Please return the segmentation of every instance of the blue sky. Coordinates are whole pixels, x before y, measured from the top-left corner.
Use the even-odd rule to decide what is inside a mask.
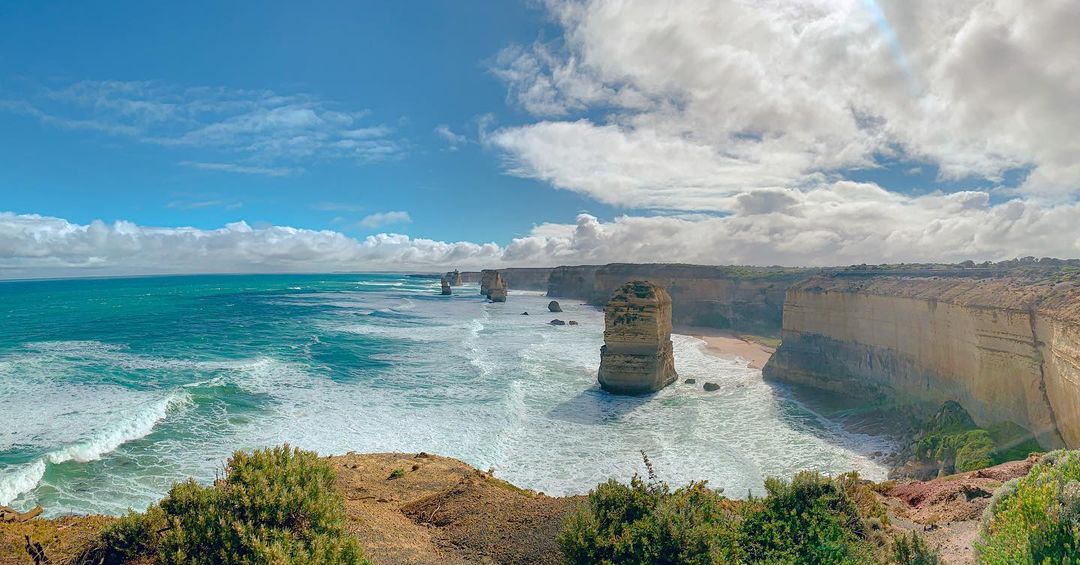
[[[819,0],[797,4],[712,0],[572,0],[474,1],[455,2],[4,2],[0,11],[0,278],[141,273],[428,269],[597,263],[617,261],[809,265],[921,261],[1000,260],[1024,255],[1080,257],[1080,113],[1079,4],[1072,0],[1049,0],[1032,7],[1010,0]]]
[[[0,10],[0,98],[32,101],[44,110],[67,111],[67,103],[42,103],[44,89],[61,89],[83,81],[151,81],[175,89],[209,87],[315,96],[335,111],[366,112],[357,126],[389,128],[396,152],[374,163],[350,158],[273,159],[264,166],[304,169],[283,176],[196,169],[190,163],[235,163],[245,160],[219,147],[154,145],[127,136],[44,124],[36,117],[15,112],[4,113],[0,144],[0,178],[6,210],[63,217],[74,222],[123,219],[146,225],[216,227],[233,220],[341,230],[355,235],[388,230],[447,240],[503,241],[528,232],[535,223],[564,220],[583,210],[610,217],[612,208],[570,192],[550,190],[543,182],[504,175],[494,154],[476,142],[482,116],[494,124],[521,122],[523,112],[508,104],[506,89],[488,68],[501,49],[512,43],[529,44],[551,30],[545,12],[518,2],[337,2],[310,3],[280,2],[112,2],[107,6],[78,2],[7,2]],[[412,220],[372,229],[358,223],[365,215],[404,210]],[[435,131],[441,125],[467,140],[453,146]],[[81,110],[67,115],[84,119],[93,111]]]

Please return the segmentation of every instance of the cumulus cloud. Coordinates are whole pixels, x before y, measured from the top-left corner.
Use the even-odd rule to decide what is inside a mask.
[[[141,226],[125,221],[78,224],[59,218],[36,215],[22,215],[0,212],[0,277],[75,276],[158,273],[225,272],[316,272],[374,270],[440,269],[446,264],[479,265],[496,262],[502,249],[495,244],[451,243],[394,234],[377,234],[358,240],[334,231],[300,229],[281,226],[253,227],[244,222],[230,223],[219,229],[207,230],[187,227],[171,228]]]
[[[1030,255],[1074,258],[1080,255],[1080,203],[1048,205],[1016,200],[993,206],[985,191],[907,196],[889,192],[876,185],[842,181],[806,189],[777,189],[735,199],[739,213],[722,216],[695,215],[638,217],[626,215],[607,222],[583,213],[571,224],[548,223],[535,226],[530,233],[503,246],[493,243],[449,242],[384,233],[357,239],[329,230],[308,230],[282,226],[254,227],[239,221],[214,230],[138,226],[129,222],[77,224],[55,217],[0,213],[0,277],[209,272],[390,271],[605,263],[610,262],[676,262],[718,264],[846,265],[856,263],[983,260],[1000,260]]]
[[[337,104],[309,94],[281,94],[267,90],[248,90],[219,87],[182,87],[154,81],[82,81],[57,87],[43,87],[22,92],[13,99],[0,99],[0,110],[33,116],[46,125],[66,129],[92,131],[167,147],[195,148],[227,156],[230,160],[219,162],[181,162],[185,166],[233,173],[284,176],[303,171],[296,163],[324,159],[350,160],[364,164],[401,158],[407,146],[387,125],[367,123],[368,111],[343,109]]]
[[[754,190],[816,186],[845,170],[878,166],[883,158],[919,160],[936,164],[944,180],[975,178],[999,182],[1008,170],[1030,170],[1019,192],[1048,201],[1068,201],[1080,193],[1080,104],[1080,33],[1080,4],[1072,0],[1047,0],[1033,4],[1019,0],[813,0],[798,3],[701,0],[661,3],[644,0],[547,0],[546,7],[564,31],[559,41],[507,48],[496,58],[494,73],[506,82],[510,99],[543,121],[498,129],[487,140],[505,154],[509,173],[546,181],[609,203],[628,207],[731,210],[733,196]]]

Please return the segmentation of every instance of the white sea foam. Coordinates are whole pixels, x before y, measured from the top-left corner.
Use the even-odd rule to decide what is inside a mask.
[[[37,459],[29,463],[19,466],[13,470],[0,474],[0,505],[8,505],[21,494],[35,488],[45,474],[46,466],[44,459]]]
[[[14,471],[0,474],[0,504],[8,504],[18,496],[35,488],[43,477],[47,468],[47,463],[56,464],[72,461],[83,463],[96,460],[126,443],[149,435],[157,424],[165,418],[169,409],[188,400],[187,392],[177,392],[141,406],[126,406],[123,414],[113,419],[89,437],[76,443],[58,448],[24,465],[17,467]]]

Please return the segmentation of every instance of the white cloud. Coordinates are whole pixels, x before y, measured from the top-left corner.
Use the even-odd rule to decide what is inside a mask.
[[[1033,3],[1016,0],[810,0],[805,2],[698,0],[665,3],[646,0],[549,0],[545,5],[565,31],[560,42],[508,48],[496,58],[494,73],[506,82],[511,99],[538,117],[566,119],[501,128],[487,140],[505,153],[511,174],[536,178],[614,204],[630,207],[729,210],[733,195],[752,190],[814,186],[843,169],[875,166],[882,155],[935,163],[945,179],[979,178],[997,181],[1009,169],[1031,168],[1021,193],[1047,200],[1068,200],[1080,193],[1080,104],[1080,33],[1080,4],[1072,0],[1049,0]]]
[[[400,158],[408,144],[395,137],[392,129],[386,125],[365,123],[369,113],[365,110],[347,110],[332,102],[307,94],[280,94],[266,90],[247,90],[218,87],[183,88],[160,82],[83,81],[56,88],[42,88],[25,92],[16,100],[0,100],[0,110],[31,115],[47,125],[68,129],[88,130],[135,139],[141,142],[177,148],[194,148],[229,156],[227,162],[183,163],[209,170],[278,176],[303,170],[295,163],[334,159],[368,163]]]
[[[207,230],[187,227],[169,228],[141,226],[125,221],[76,224],[60,218],[4,212],[0,214],[0,277],[81,276],[158,273],[225,272],[314,272],[417,269],[440,270],[445,265],[484,265],[496,261],[501,250],[496,244],[450,243],[393,234],[377,234],[358,240],[334,231],[300,229],[281,226],[253,227],[244,222],[231,223],[219,229]]]
[[[987,192],[935,194],[914,197],[895,194],[874,185],[844,181],[803,189],[778,189],[748,193],[733,198],[735,213],[727,216],[692,215],[639,217],[625,216],[606,222],[584,213],[572,224],[543,224],[503,247],[494,243],[448,242],[383,233],[357,240],[335,231],[298,229],[284,226],[253,227],[240,221],[215,230],[148,227],[126,222],[77,224],[53,217],[0,213],[0,278],[120,274],[215,272],[314,272],[378,270],[442,270],[452,267],[474,269],[496,266],[545,266],[617,262],[674,262],[720,264],[844,265],[858,263],[982,260],[1000,260],[1030,255],[1080,258],[1080,203],[1046,205],[1016,200],[991,206]]]
[[[275,177],[288,176],[302,172],[304,170],[298,168],[250,166],[231,163],[205,162],[184,161],[179,164],[189,167],[202,170],[236,173],[241,174],[254,174]]]
[[[403,211],[390,211],[371,214],[364,217],[359,223],[362,226],[371,229],[375,229],[389,225],[404,224],[410,223],[411,219],[408,213]]]
[[[439,124],[434,130],[436,134],[449,144],[449,150],[457,150],[462,145],[466,144],[468,141],[465,135],[456,133],[446,124]]]

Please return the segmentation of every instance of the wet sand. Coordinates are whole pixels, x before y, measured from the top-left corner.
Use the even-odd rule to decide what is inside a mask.
[[[724,358],[740,358],[749,362],[750,366],[757,369],[761,369],[773,354],[775,349],[744,338],[734,332],[712,328],[692,327],[677,327],[673,329],[674,333],[693,336],[706,342],[706,352]]]

